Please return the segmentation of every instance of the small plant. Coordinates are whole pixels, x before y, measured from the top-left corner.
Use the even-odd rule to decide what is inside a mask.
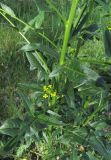
[[[110,120],[103,114],[107,107],[107,96],[110,96],[107,85],[100,86],[96,85],[96,80],[101,77],[99,75],[99,70],[97,67],[104,70],[108,68],[111,63],[110,59],[107,59],[103,53],[98,57],[98,50],[94,56],[81,54],[81,47],[85,47],[86,43],[91,40],[99,39],[95,32],[99,30],[97,25],[90,24],[90,19],[96,7],[101,6],[108,7],[103,1],[92,1],[94,0],[85,1],[71,0],[66,3],[57,1],[53,2],[51,0],[47,0],[43,2],[43,6],[41,6],[40,1],[35,1],[38,9],[38,15],[28,23],[25,22],[18,18],[12,10],[7,6],[1,3],[0,13],[10,24],[10,25],[16,29],[25,41],[25,45],[20,49],[25,53],[30,65],[31,70],[37,70],[37,78],[36,83],[31,84],[25,83],[19,83],[17,87],[21,88],[19,93],[24,103],[23,113],[20,116],[9,119],[0,127],[0,131],[1,135],[4,135],[3,140],[1,143],[1,148],[0,153],[2,157],[11,154],[16,159],[25,156],[32,160],[34,156],[36,159],[51,160],[56,159],[77,160],[82,159],[87,160],[96,159],[111,160],[111,153],[110,135],[105,129],[110,127],[108,123]],[[45,25],[50,22],[49,16],[53,15],[51,34],[55,37],[50,36],[50,39],[44,31],[46,30]],[[27,37],[27,33],[32,31],[39,36],[39,38],[36,43],[32,43]],[[26,26],[22,31],[13,23],[13,20],[17,21]],[[22,91],[29,90],[31,94],[27,95]],[[55,30],[54,25],[56,23],[55,18],[57,21],[58,26]],[[62,7],[59,7],[59,3],[66,8]],[[46,22],[44,19],[46,16]]]

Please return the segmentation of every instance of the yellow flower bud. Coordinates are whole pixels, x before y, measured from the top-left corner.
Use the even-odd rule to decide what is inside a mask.
[[[52,85],[47,85],[49,86],[47,87],[51,89],[52,87]]]
[[[46,91],[48,90],[48,88],[45,84],[45,86],[43,86],[43,90]]]

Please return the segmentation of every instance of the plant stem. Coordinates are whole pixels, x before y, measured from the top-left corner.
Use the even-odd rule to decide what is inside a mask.
[[[75,15],[77,5],[79,0],[72,0],[72,3],[69,15],[69,17],[65,24],[65,30],[63,43],[61,55],[60,60],[60,65],[63,65],[64,63],[64,61],[67,49],[68,42],[70,34],[71,27],[73,22],[73,19]]]

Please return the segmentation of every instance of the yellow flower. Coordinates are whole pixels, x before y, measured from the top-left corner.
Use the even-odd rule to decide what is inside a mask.
[[[45,94],[44,93],[43,98],[47,99],[45,98],[48,98],[48,96],[49,95]]]
[[[51,89],[52,87],[52,85],[47,85],[49,86],[47,87]]]
[[[46,91],[48,90],[48,88],[45,84],[45,86],[43,86],[43,90]]]
[[[56,95],[56,92],[52,92],[51,95],[51,97],[56,97],[57,93]]]

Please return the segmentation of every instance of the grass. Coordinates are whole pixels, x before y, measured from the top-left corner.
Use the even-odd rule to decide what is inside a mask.
[[[7,23],[3,23],[5,24],[1,24],[0,27],[0,48],[1,52],[6,52],[4,53],[9,55],[7,56],[10,56],[9,53],[14,52],[18,49],[16,48],[19,48],[20,43],[21,39],[20,35],[17,33],[19,32],[17,32],[12,28],[7,25]]]
[[[93,44],[91,40],[87,41],[80,49],[80,51],[79,55],[82,56],[87,56],[92,57],[96,56],[99,57],[104,55],[104,45],[102,40],[98,40],[94,39],[93,42]]]
[[[1,24],[0,27],[0,68],[0,75],[2,75],[1,79],[0,80],[0,111],[1,109],[0,116],[0,122],[7,118],[12,116],[16,113],[18,109],[17,107],[20,102],[19,97],[17,93],[17,83],[22,82],[30,81],[30,80],[32,76],[33,75],[29,74],[29,66],[27,61],[23,53],[19,51],[21,44],[22,39],[16,30],[15,30],[7,25],[8,24]]]

